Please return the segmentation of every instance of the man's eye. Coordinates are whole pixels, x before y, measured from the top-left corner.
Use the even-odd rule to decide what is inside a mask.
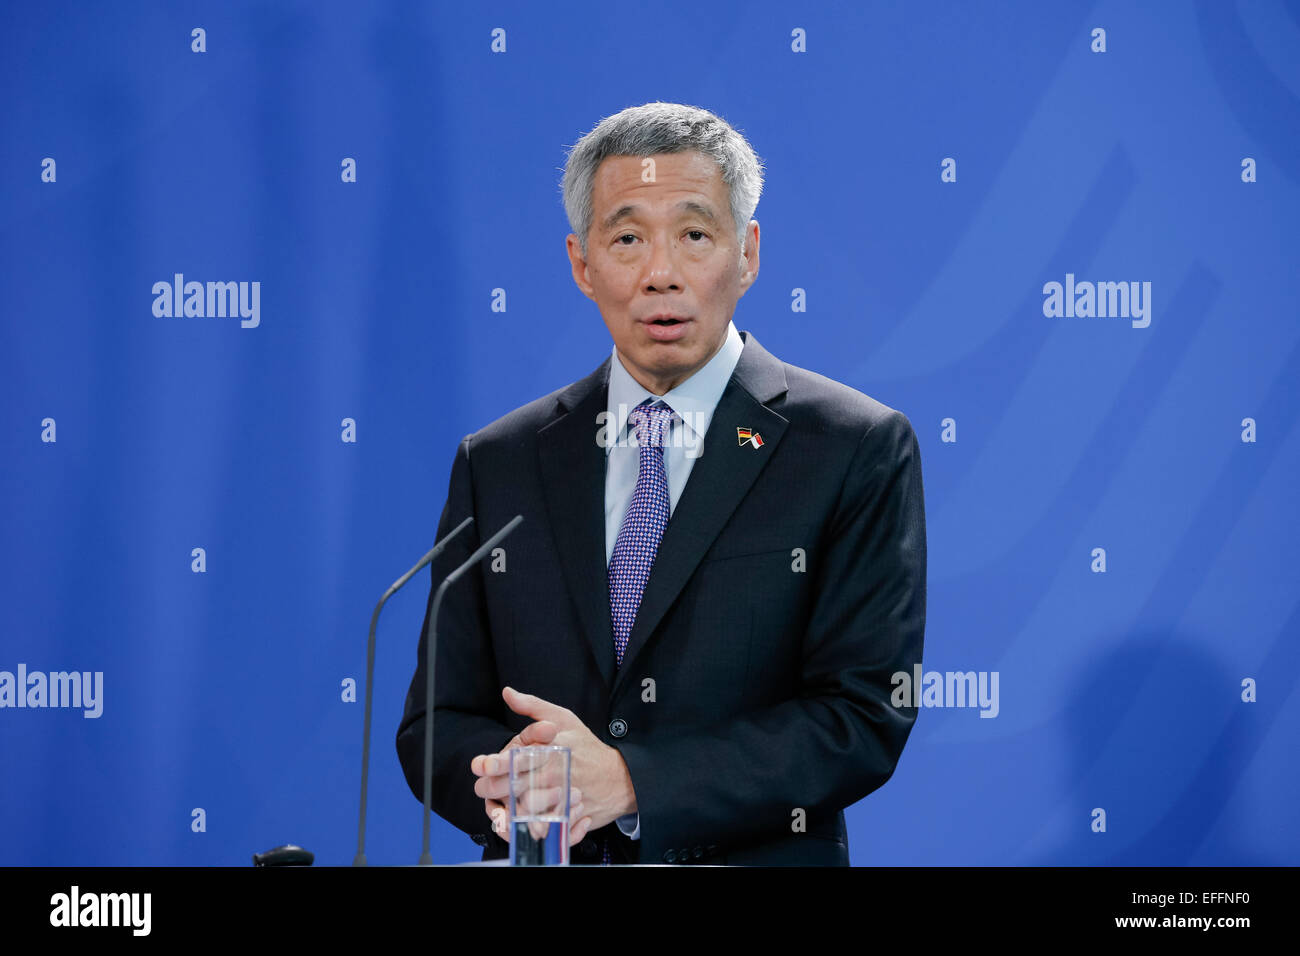
[[[707,235],[701,230],[690,230],[686,235],[693,236],[697,236],[704,237]]]
[[[627,238],[635,239],[635,236],[629,234],[625,234],[616,238],[616,242],[621,243],[623,239],[629,239]]]

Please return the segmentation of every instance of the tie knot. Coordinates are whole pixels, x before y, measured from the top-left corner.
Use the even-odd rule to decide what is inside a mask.
[[[661,403],[653,405],[642,404],[633,409],[627,420],[635,427],[638,444],[643,446],[660,447],[664,444],[664,437],[674,414],[672,408]]]

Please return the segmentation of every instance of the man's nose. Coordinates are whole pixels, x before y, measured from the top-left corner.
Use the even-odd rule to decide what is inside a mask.
[[[643,286],[648,291],[680,290],[680,278],[676,256],[671,239],[666,237],[653,242],[647,262]]]

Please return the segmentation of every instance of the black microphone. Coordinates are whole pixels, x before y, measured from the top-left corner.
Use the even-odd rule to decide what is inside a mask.
[[[524,520],[521,514],[515,517],[473,553],[467,560],[444,579],[436,593],[428,618],[427,649],[427,675],[423,780],[424,789],[422,854],[419,861],[420,865],[431,865],[430,838],[433,750],[435,667],[436,648],[437,616],[443,597],[449,586],[454,583],[470,568],[484,557]]]
[[[389,587],[375,607],[370,624],[367,657],[362,769],[361,774],[360,809],[358,836],[358,850],[353,862],[353,866],[366,866],[365,838],[369,757],[370,751],[372,716],[372,695],[377,623],[382,609],[388,599],[412,577],[434,559],[452,539],[473,522],[473,517],[468,517],[421,558],[419,562]]]

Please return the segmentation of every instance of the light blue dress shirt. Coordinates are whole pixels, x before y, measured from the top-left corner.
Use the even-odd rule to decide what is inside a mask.
[[[670,495],[670,518],[684,490],[695,460],[703,451],[703,440],[717,404],[733,373],[745,344],[733,323],[729,323],[723,345],[706,364],[686,380],[662,396],[655,395],[636,381],[624,366],[616,346],[611,360],[605,426],[607,462],[605,500],[607,566],[611,558],[622,522],[631,502],[639,471],[639,449],[635,442],[635,429],[629,429],[627,419],[632,410],[647,398],[659,399],[673,409],[674,413],[665,441],[664,462]],[[621,831],[633,839],[639,839],[639,814],[633,813],[616,820]]]

